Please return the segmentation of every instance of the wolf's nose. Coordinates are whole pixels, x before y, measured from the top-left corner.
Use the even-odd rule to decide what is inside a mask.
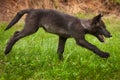
[[[111,33],[110,36],[111,37],[112,37]]]

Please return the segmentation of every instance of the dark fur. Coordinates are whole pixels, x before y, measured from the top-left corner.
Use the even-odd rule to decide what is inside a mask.
[[[59,40],[58,49],[57,51],[59,55],[59,58],[62,59],[63,57],[62,55],[64,51],[65,43],[67,39],[68,38],[73,37],[76,41],[77,44],[81,46],[90,50],[101,57],[105,58],[109,57],[109,54],[98,49],[98,48],[87,41],[85,39],[85,34],[91,34],[95,36],[102,42],[104,42],[103,36],[108,37],[108,38],[112,36],[111,35],[106,29],[106,27],[104,23],[101,19],[102,15],[100,14],[91,19],[79,19],[75,17],[53,10],[49,10],[37,9],[25,9],[27,10],[23,10],[19,12],[18,12],[14,19],[11,21],[5,30],[9,29],[10,28],[16,23],[17,23],[20,18],[26,13],[29,14],[26,17],[24,29],[20,31],[16,31],[7,44],[5,51],[5,54],[8,54],[11,50],[14,44],[19,40],[24,37],[32,34],[36,32],[41,27],[43,27],[46,31],[51,33],[56,34],[59,36]]]

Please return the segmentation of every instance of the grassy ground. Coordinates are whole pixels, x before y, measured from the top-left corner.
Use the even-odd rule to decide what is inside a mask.
[[[110,18],[104,18],[104,20],[110,32],[112,33],[113,37],[109,39],[108,40],[107,38],[105,43],[100,43],[95,37],[88,35],[86,37],[87,40],[92,43],[99,47],[100,49],[110,53],[111,57],[107,59],[103,59],[99,57],[90,51],[86,49],[80,47],[76,45],[74,39],[68,39],[65,50],[64,55],[64,61],[60,61],[57,59],[57,55],[56,51],[57,49],[58,37],[55,35],[50,34],[45,32],[44,30],[40,30],[36,33],[30,36],[26,37],[22,39],[18,42],[16,44],[13,48],[9,55],[5,56],[4,53],[5,46],[8,40],[16,30],[20,30],[22,25],[21,23],[16,25],[8,31],[4,32],[4,28],[6,27],[6,23],[1,23],[0,26],[0,80],[120,80],[120,49],[120,23],[119,19],[108,17]],[[76,15],[80,17],[86,16],[84,15]]]

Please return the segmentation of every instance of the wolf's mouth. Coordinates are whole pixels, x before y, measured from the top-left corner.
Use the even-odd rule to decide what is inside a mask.
[[[98,38],[101,42],[105,42],[104,35],[100,35],[99,33]]]

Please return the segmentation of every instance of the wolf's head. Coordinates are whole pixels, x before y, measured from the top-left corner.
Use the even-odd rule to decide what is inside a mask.
[[[108,30],[106,28],[105,23],[100,19],[104,16],[100,14],[96,16],[92,19],[91,24],[92,29],[91,29],[90,33],[95,36],[100,40],[98,41],[104,42],[104,37],[108,38],[112,37],[112,36]]]

